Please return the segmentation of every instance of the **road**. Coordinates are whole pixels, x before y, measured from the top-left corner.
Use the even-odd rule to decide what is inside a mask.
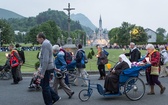
[[[163,95],[160,95],[160,90],[157,85],[156,87],[155,85],[155,91],[156,95],[150,96],[149,96],[145,94],[143,98],[141,100],[135,101],[131,101],[124,95],[116,97],[104,97],[98,94],[97,90],[95,88],[92,95],[90,99],[86,102],[81,102],[78,97],[78,94],[80,90],[84,89],[83,87],[77,86],[79,87],[71,86],[71,87],[75,92],[74,97],[73,95],[72,99],[68,99],[68,97],[63,90],[59,90],[59,94],[62,98],[60,101],[53,105],[56,105],[99,105],[168,105],[168,77],[164,78],[160,78],[160,80],[163,84],[163,85],[167,87],[167,89]],[[30,81],[31,77],[24,77],[23,81],[22,81],[17,85],[11,85],[12,80],[0,80],[0,105],[44,105],[42,96],[41,91],[29,91],[28,89],[28,85]],[[92,75],[91,77],[90,75],[91,83],[99,83],[103,85],[103,82],[105,82],[101,80],[97,80],[98,76],[94,75]],[[146,87],[146,92],[150,91],[149,90],[149,88],[147,85]],[[140,76],[140,78],[142,78],[145,82],[145,78],[144,76]]]

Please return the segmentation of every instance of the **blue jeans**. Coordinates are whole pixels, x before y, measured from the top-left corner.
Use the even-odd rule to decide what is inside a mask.
[[[52,101],[56,101],[60,99],[59,98],[58,94],[56,94],[50,86],[49,84],[50,76],[50,74],[55,70],[46,70],[44,77],[41,81],[41,84],[40,84],[42,88],[42,92],[44,101],[46,105],[52,105]]]

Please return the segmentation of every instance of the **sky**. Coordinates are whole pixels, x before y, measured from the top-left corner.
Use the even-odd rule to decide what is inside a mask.
[[[109,30],[113,28],[121,26],[121,23],[125,21],[126,22],[128,22],[132,24],[136,24],[137,26],[141,26],[145,28],[149,28],[155,31],[156,31],[156,29],[160,27],[166,29],[168,32],[168,0],[1,0],[0,3],[0,8],[10,10],[19,14],[26,17],[39,15],[38,14],[41,12],[48,10],[48,8],[50,8],[54,10],[65,11],[62,9],[68,7],[68,3],[71,3],[71,7],[75,8],[76,9],[70,12],[73,13],[81,13],[88,17],[92,22],[94,24],[95,24],[98,28],[100,15],[101,15],[103,24],[103,28],[107,28]],[[64,12],[67,14],[67,11]]]

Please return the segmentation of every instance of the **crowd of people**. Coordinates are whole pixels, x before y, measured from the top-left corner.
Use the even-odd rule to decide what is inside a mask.
[[[67,53],[61,46],[57,45],[52,45],[49,40],[48,41],[43,33],[39,33],[37,36],[37,40],[41,45],[41,49],[38,57],[40,62],[40,65],[37,72],[35,74],[34,78],[37,78],[34,80],[33,78],[31,81],[30,87],[34,86],[33,84],[37,83],[41,86],[43,98],[46,105],[52,105],[56,102],[61,99],[58,92],[58,85],[63,89],[68,96],[70,100],[75,93],[75,91],[70,87],[69,83],[68,76],[66,72],[67,71],[67,67],[70,63],[71,62],[67,62]],[[124,70],[132,67],[133,62],[138,62],[141,57],[141,53],[138,47],[136,47],[135,43],[131,42],[130,45],[130,52],[126,54],[125,49],[123,53],[124,54],[119,55],[119,59],[117,63],[111,68],[108,74],[106,74],[105,67],[105,66],[108,62],[108,57],[109,53],[102,47],[99,45],[96,46],[97,50],[97,55],[94,57],[97,57],[97,65],[99,72],[100,76],[97,80],[104,80],[104,84],[105,92],[110,94],[114,94],[119,92],[119,77],[120,73]],[[168,76],[168,53],[164,45],[159,46],[160,52],[156,50],[154,45],[150,44],[149,44],[145,46],[147,51],[147,53],[145,57],[140,61],[142,65],[137,65],[139,66],[146,65],[144,64],[148,64],[152,65],[146,70],[146,77],[147,83],[150,87],[150,91],[147,95],[155,95],[154,86],[156,83],[160,88],[160,94],[163,94],[166,88],[159,80],[159,77],[163,77]],[[15,47],[11,44],[8,48],[11,52],[8,56],[7,54],[7,60],[8,58],[10,63],[13,79],[13,83],[11,84],[17,84],[22,80],[21,71],[21,65],[26,62],[25,61],[24,53],[21,49],[19,43],[18,45],[17,43]],[[78,49],[76,53],[72,59],[72,61],[77,69],[77,76],[83,78],[82,82],[82,86],[85,87],[89,86],[87,79],[88,79],[87,72],[85,69],[86,68],[86,64],[88,61],[86,57],[85,51],[82,49],[82,45],[80,43],[77,47]],[[54,79],[53,86],[50,86],[51,75],[54,75]],[[78,79],[77,77],[74,81],[73,86],[78,86],[79,84]],[[35,80],[37,79],[38,81]]]

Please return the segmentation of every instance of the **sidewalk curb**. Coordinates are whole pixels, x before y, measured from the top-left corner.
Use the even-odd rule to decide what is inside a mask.
[[[33,72],[22,72],[22,76],[25,77],[29,77],[33,75]],[[99,71],[87,71],[88,74],[91,75],[99,74]]]

